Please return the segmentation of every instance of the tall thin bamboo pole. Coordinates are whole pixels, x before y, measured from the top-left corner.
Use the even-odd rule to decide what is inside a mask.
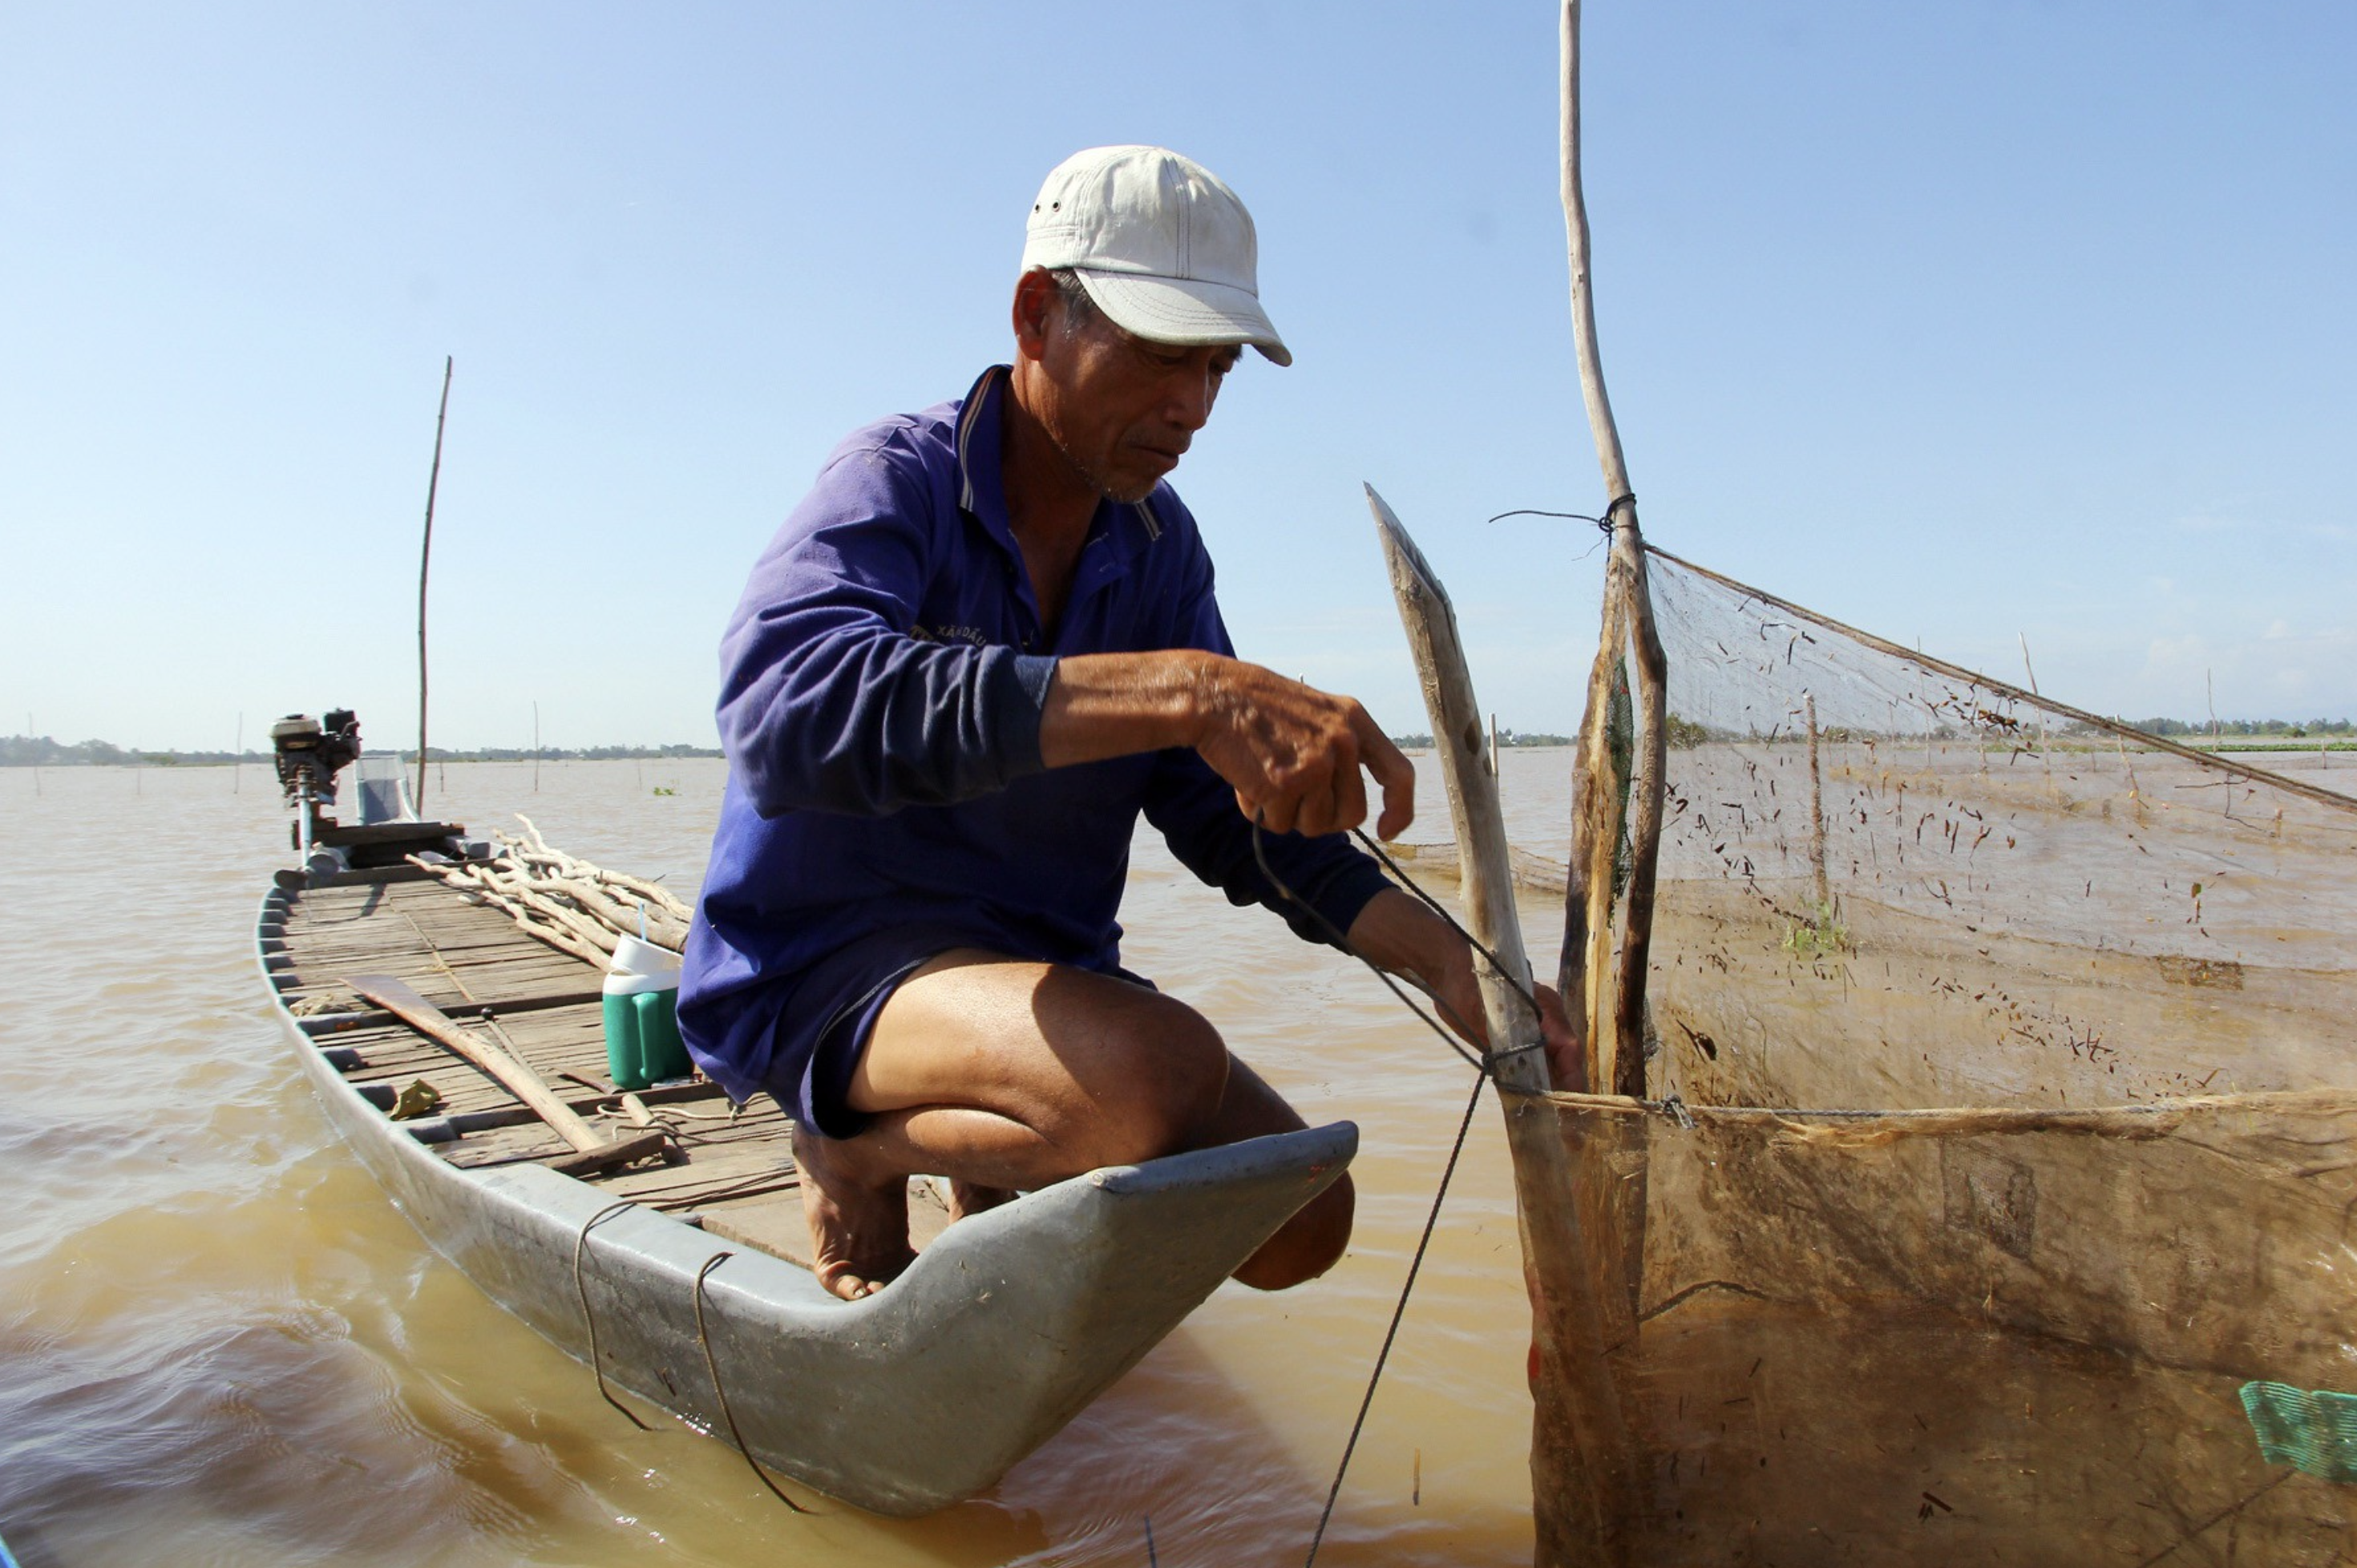
[[[1821,922],[1830,922],[1831,912],[1820,752],[1820,732],[1813,693],[1804,695],[1810,785],[1810,856],[1816,918]]]
[[[1591,242],[1580,161],[1580,0],[1566,0],[1562,14],[1561,193],[1566,220],[1574,338],[1582,392],[1608,498],[1604,517],[1614,529],[1597,677],[1619,659],[1623,636],[1633,664],[1640,720],[1631,826],[1631,867],[1618,969],[1608,983],[1604,972],[1611,937],[1612,875],[1619,838],[1619,779],[1604,762],[1602,703],[1609,700],[1609,682],[1592,677],[1575,797],[1574,881],[1583,862],[1590,873],[1571,897],[1586,908],[1568,908],[1562,976],[1566,1004],[1581,997],[1591,1084],[1599,1091],[1642,1095],[1644,1003],[1666,763],[1666,660],[1652,618],[1642,540],[1625,457],[1607,392],[1597,338],[1591,281]]]
[[[419,704],[418,709],[419,732],[415,806],[423,811],[427,750],[427,593],[432,532],[449,393],[454,369],[454,357],[446,356],[446,375],[441,393],[422,542],[417,618]]]
[[[2040,756],[2050,780],[2052,773],[2051,755],[2048,733],[2048,725],[2045,708],[2040,704],[2036,710],[2038,714]],[[2034,696],[2040,693],[2026,636],[2026,630],[2018,633],[2030,690]]]
[[[1563,82],[1561,103],[1561,199],[1566,215],[1573,324],[1583,398],[1611,506],[1618,507],[1631,490],[1623,452],[1605,386],[1597,343],[1590,274],[1591,242],[1582,182],[1579,115],[1580,0],[1565,0],[1561,26]]]

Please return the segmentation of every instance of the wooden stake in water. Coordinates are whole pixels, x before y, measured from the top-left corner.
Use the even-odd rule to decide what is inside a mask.
[[[2045,710],[2041,706],[2037,709],[2040,737],[2040,749],[2050,780],[2051,774],[2050,751],[2048,743],[2048,732]],[[2040,694],[2025,632],[2018,633],[2027,673],[2033,696]]]
[[[440,402],[425,518],[418,599],[419,733],[415,804],[422,811],[424,803],[427,745],[427,591],[432,531],[449,392],[454,370],[454,358],[446,355],[446,374]]]
[[[1826,834],[1822,796],[1822,778],[1820,759],[1820,734],[1813,693],[1804,694],[1810,780],[1811,864],[1816,912],[1820,921],[1830,921],[1831,910],[1826,858]]]

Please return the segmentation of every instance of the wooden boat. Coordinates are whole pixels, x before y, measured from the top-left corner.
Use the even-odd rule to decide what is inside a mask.
[[[344,825],[326,814],[338,768],[359,757],[357,725],[339,713],[328,727],[295,724],[279,742],[303,865],[277,874],[261,902],[254,942],[277,1019],[337,1129],[425,1239],[499,1303],[616,1388],[737,1443],[753,1458],[839,1500],[882,1513],[914,1516],[984,1490],[1137,1361],[1303,1204],[1339,1176],[1356,1149],[1356,1128],[1345,1122],[1085,1175],[948,1227],[928,1184],[911,1184],[917,1262],[885,1292],[856,1304],[835,1301],[814,1280],[784,1118],[773,1104],[732,1107],[714,1084],[682,1079],[623,1098],[606,1081],[599,968],[537,940],[408,858],[465,863],[486,853],[457,825],[415,821],[393,774],[363,765],[362,821]],[[565,1112],[620,1128],[587,1155],[502,1078],[386,1011],[356,1003],[350,983],[367,975],[400,982],[444,1015],[469,1053],[553,1087]]]

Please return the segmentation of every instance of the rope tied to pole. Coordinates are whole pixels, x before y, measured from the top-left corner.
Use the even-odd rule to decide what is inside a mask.
[[[1636,499],[1632,492],[1624,491],[1612,499],[1600,516],[1536,509],[1515,509],[1492,515],[1485,521],[1491,522],[1516,516],[1535,516],[1591,522],[1609,538],[1615,531],[1614,515],[1624,507],[1628,508],[1633,518]]]

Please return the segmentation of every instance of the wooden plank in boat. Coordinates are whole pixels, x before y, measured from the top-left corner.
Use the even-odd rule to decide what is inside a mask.
[[[343,977],[355,972],[394,973],[469,1028],[490,997],[507,1044],[544,1079],[563,1085],[568,1073],[603,1083],[606,1065],[597,968],[527,936],[504,916],[471,904],[441,883],[307,889],[289,908],[282,989],[289,997],[344,993]],[[791,1123],[773,1101],[762,1101],[730,1118],[701,1119],[726,1102],[715,1088],[707,1100],[681,1107],[697,1117],[677,1117],[688,1158],[679,1165],[651,1165],[587,1178],[605,1191],[674,1212],[694,1212],[715,1237],[810,1266],[809,1237],[790,1153]],[[434,1148],[450,1165],[479,1170],[522,1161],[554,1162],[570,1155],[571,1148],[490,1074],[372,1009],[334,1033],[332,1044],[359,1053],[350,1081],[403,1087],[422,1078],[442,1095],[441,1115],[514,1114],[514,1122],[474,1130]],[[946,1228],[947,1211],[929,1181],[910,1186],[911,1238],[921,1247]],[[595,1114],[601,1096],[559,1090],[583,1114]]]

